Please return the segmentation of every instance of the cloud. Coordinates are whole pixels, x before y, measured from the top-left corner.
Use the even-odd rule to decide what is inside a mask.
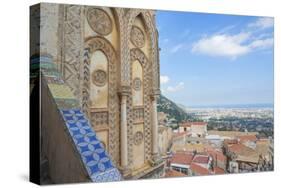
[[[161,84],[165,84],[169,82],[170,78],[169,77],[164,75],[160,75],[160,82]]]
[[[249,24],[248,23],[248,27],[253,28],[263,29],[270,28],[274,26],[274,19],[272,18],[267,17],[263,17],[256,20],[256,21]]]
[[[274,42],[273,38],[265,38],[267,39],[260,40],[256,40],[252,42],[249,46],[251,49],[265,49],[269,48],[273,46]]]
[[[249,53],[250,51],[249,47],[242,44],[245,42],[249,39],[249,34],[247,33],[239,33],[241,34],[233,35],[219,34],[208,37],[204,37],[202,38],[198,41],[193,44],[192,51],[194,53],[203,54],[211,56],[221,56],[235,58],[242,55]]]
[[[248,32],[243,32],[235,35],[223,34],[217,34],[207,37],[206,36],[202,38],[193,44],[192,49],[191,51],[194,53],[206,55],[211,56],[215,56],[228,57],[234,59],[238,57],[249,53],[255,50],[271,48],[273,45],[274,41],[272,37],[264,38],[258,37],[254,38],[252,37],[252,33]]]
[[[182,49],[184,46],[184,44],[177,44],[179,45],[175,45],[170,51],[171,53],[175,53]]]
[[[166,91],[171,92],[176,92],[181,90],[184,89],[184,82],[181,82],[179,83],[175,86],[171,86],[167,87]]]

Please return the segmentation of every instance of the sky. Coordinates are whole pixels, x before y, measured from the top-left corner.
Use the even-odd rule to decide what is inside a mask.
[[[161,93],[175,102],[184,105],[188,107],[197,106],[243,104],[258,104],[273,103],[274,93],[274,61],[273,57],[274,19],[269,17],[241,16],[233,15],[213,14],[167,11],[157,11],[156,18],[159,35],[160,59],[160,71]]]

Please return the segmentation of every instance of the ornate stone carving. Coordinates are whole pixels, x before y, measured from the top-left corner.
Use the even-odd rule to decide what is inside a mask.
[[[139,77],[135,77],[137,78],[134,78],[133,82],[133,86],[134,90],[138,91],[141,90],[142,84],[142,82],[140,78]]]
[[[89,8],[87,12],[87,19],[90,26],[95,32],[101,35],[107,35],[111,33],[112,31],[112,22],[110,16],[104,10],[96,8]]]
[[[109,142],[108,149],[109,153],[112,157],[113,161],[118,165],[119,157],[119,128],[118,124],[119,120],[119,99],[117,89],[117,62],[116,53],[109,41],[102,37],[94,37],[87,39],[84,51],[84,56],[83,89],[83,102],[82,104],[83,110],[89,113],[90,101],[89,96],[90,98],[90,62],[91,56],[95,51],[99,50],[103,51],[107,58],[109,63],[108,66],[108,71],[107,75],[108,79],[108,118],[109,138]]]
[[[91,115],[91,120],[94,127],[107,126],[108,124],[108,112],[92,112]]]
[[[138,48],[135,48],[130,50],[130,62],[137,60],[143,65],[144,69],[144,78],[143,82],[144,98],[144,104],[143,108],[139,108],[143,110],[144,136],[145,158],[145,160],[150,160],[151,158],[151,143],[152,137],[150,123],[151,125],[150,110],[150,94],[152,86],[151,83],[151,65],[144,53]],[[138,122],[140,120],[135,119],[134,116],[134,109],[132,106],[132,97],[131,95],[128,99],[129,108],[128,111],[129,115],[128,116],[128,128],[129,140],[133,142],[133,124],[134,122]],[[133,145],[129,145],[129,162],[131,165],[133,162],[133,156],[131,153],[133,149]],[[133,87],[133,79],[130,83],[131,87]],[[130,76],[132,79],[132,70],[130,70]],[[131,69],[132,67],[132,62],[130,65]],[[130,138],[130,134],[132,135]]]
[[[144,47],[145,43],[145,36],[143,32],[139,27],[135,26],[133,26],[131,31],[130,38],[131,42],[137,47],[140,48]]]
[[[135,108],[133,111],[133,116],[134,122],[144,121],[142,120],[144,120],[144,109],[142,108]]]
[[[61,9],[63,9],[63,13],[60,17],[62,25],[59,26],[64,29],[58,33],[62,38],[59,44],[62,50],[60,53],[62,54],[61,61],[62,61],[61,70],[65,81],[70,87],[72,91],[79,100],[80,102],[81,98],[82,85],[79,80],[82,61],[81,63],[83,49],[78,47],[83,46],[83,23],[82,18],[83,6],[71,5],[62,5]]]
[[[134,135],[134,144],[136,145],[140,145],[142,143],[143,139],[143,133],[141,131],[137,131]]]
[[[106,84],[107,80],[107,74],[104,70],[99,69],[95,70],[92,74],[92,81],[95,85],[100,86],[104,86]]]

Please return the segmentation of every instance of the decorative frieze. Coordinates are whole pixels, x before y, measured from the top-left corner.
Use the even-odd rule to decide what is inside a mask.
[[[108,112],[91,112],[91,120],[94,127],[103,127],[108,126]]]

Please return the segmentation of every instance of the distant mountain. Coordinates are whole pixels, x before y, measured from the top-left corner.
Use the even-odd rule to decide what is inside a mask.
[[[186,111],[178,105],[161,94],[158,100],[158,110],[159,112],[163,112],[167,114],[168,114],[168,118],[173,118],[178,122],[182,122],[180,121],[192,119],[192,117],[186,113]]]

